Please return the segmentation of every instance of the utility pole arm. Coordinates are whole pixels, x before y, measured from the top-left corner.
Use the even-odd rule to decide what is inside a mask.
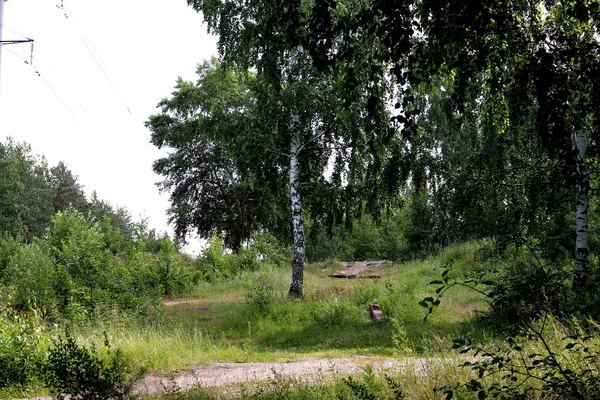
[[[4,6],[4,2],[7,0],[0,0],[0,84],[1,82],[1,73],[2,55],[2,51],[3,43],[2,39],[3,27],[3,22]]]

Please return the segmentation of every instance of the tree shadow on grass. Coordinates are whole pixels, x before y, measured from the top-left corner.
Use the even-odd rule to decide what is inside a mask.
[[[309,323],[302,326],[281,326],[277,329],[272,329],[258,333],[252,342],[256,350],[275,351],[292,351],[302,353],[306,353],[326,351],[353,351],[358,354],[369,354],[387,356],[402,354],[407,355],[432,353],[451,350],[453,340],[463,335],[482,339],[490,334],[477,326],[471,321],[448,323],[425,322],[417,323],[409,323],[403,326],[404,332],[398,332],[397,328],[390,320],[378,323],[368,320],[363,320],[339,325],[327,326],[314,322]]]

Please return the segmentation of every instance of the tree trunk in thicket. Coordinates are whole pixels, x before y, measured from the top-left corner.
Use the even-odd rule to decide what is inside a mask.
[[[303,277],[305,257],[305,242],[302,211],[301,204],[301,188],[299,172],[299,154],[301,150],[299,134],[297,124],[298,124],[297,117],[293,116],[290,126],[291,135],[290,154],[290,169],[289,173],[290,187],[291,209],[293,233],[293,243],[292,279],[289,291],[289,295],[293,297],[303,297]]]
[[[589,178],[586,166],[586,153],[587,147],[586,136],[584,132],[577,132],[574,136],[574,145],[576,160],[576,190],[577,194],[576,209],[576,237],[575,256],[573,276],[572,291],[575,301],[580,305],[585,303],[587,279],[590,273],[590,266],[588,258],[589,248],[588,221],[588,206]]]

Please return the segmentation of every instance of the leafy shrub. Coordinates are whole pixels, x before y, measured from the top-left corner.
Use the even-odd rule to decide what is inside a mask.
[[[490,308],[484,313],[480,314],[479,321],[484,322],[496,328],[513,332],[518,331],[524,324],[537,319],[542,315],[548,313],[561,316],[573,310],[572,302],[567,283],[569,275],[565,267],[546,264],[529,249],[521,248],[510,248],[504,251],[503,257],[493,261],[487,259],[486,264],[489,270],[479,267],[471,267],[472,273],[468,273],[468,269],[462,264],[463,271],[454,272],[454,265],[445,265],[441,267],[441,278],[429,283],[437,286],[435,297],[426,297],[419,304],[425,308],[428,316],[440,303],[440,299],[445,292],[455,286],[463,286],[476,291],[488,297],[490,301]]]
[[[228,262],[228,258],[226,254],[222,239],[215,234],[210,241],[208,246],[204,251],[198,261],[200,270],[205,280],[210,281],[232,277],[237,271],[237,265],[232,265],[235,263]]]
[[[343,227],[335,227],[329,232],[323,227],[308,227],[307,232],[306,252],[307,258],[310,262],[337,260],[352,260],[354,251],[351,245],[347,239],[347,233]]]
[[[265,315],[269,313],[269,309],[272,302],[274,298],[274,292],[273,287],[271,283],[267,281],[263,281],[250,292],[246,294],[246,302],[256,308],[259,313]]]
[[[392,208],[385,211],[376,221],[370,214],[362,214],[361,217],[352,221],[351,230],[340,226],[336,226],[329,229],[319,225],[312,227],[309,223],[307,246],[307,258],[312,262],[328,260],[341,260],[352,261],[382,259],[397,260],[403,261],[423,257],[435,250],[437,245],[432,222],[432,213],[428,204],[426,192],[411,195],[400,208]]]
[[[284,247],[274,236],[265,232],[261,232],[252,236],[248,248],[247,249],[258,264],[259,268],[263,268],[277,267],[275,268],[287,267],[291,264],[292,258],[292,249],[288,247]]]
[[[462,366],[471,369],[477,376],[465,383],[438,387],[436,391],[446,394],[446,399],[452,398],[455,393],[477,393],[478,398],[526,399],[535,398],[562,399],[600,399],[600,350],[592,344],[595,338],[581,330],[565,337],[560,341],[558,347],[548,340],[545,335],[546,324],[553,324],[552,318],[546,317],[534,326],[529,324],[525,336],[508,339],[509,347],[494,349],[482,348],[472,341],[463,337],[454,341],[454,348],[459,350],[461,354],[473,353],[474,359],[464,362]],[[533,344],[541,345],[541,349],[536,349]]]
[[[23,386],[28,384],[35,376],[43,358],[43,353],[40,347],[40,343],[42,336],[42,328],[36,320],[35,315],[31,317],[19,314],[4,307],[0,304],[0,388],[5,388],[9,386]]]
[[[133,381],[128,381],[129,365],[120,349],[113,350],[106,339],[102,354],[98,354],[94,348],[89,348],[78,344],[71,334],[67,333],[64,338],[60,337],[53,342],[49,350],[44,370],[44,381],[58,399],[75,398],[100,400],[109,399],[123,399],[130,391]]]
[[[107,272],[112,257],[110,249],[107,245],[107,239],[104,235],[98,223],[92,219],[87,219],[80,213],[71,208],[61,212],[57,213],[52,220],[52,226],[49,231],[48,240],[52,253],[58,268],[62,268],[72,280],[75,287],[80,291],[84,290],[88,292],[88,297],[84,305],[89,308],[94,307],[95,302],[94,293],[96,289],[100,289],[105,285]],[[68,303],[70,299],[63,299],[63,303]]]
[[[12,279],[12,283],[15,290],[14,304],[22,309],[36,309],[46,316],[52,314],[55,310],[57,303],[55,288],[57,277],[54,262],[47,245],[41,240],[34,239],[31,244],[23,245],[15,249],[14,253],[10,260],[8,269],[11,271]]]
[[[406,260],[425,256],[433,251],[435,247],[435,239],[432,227],[432,212],[428,204],[426,191],[413,194],[404,204],[400,211],[395,216],[397,227],[405,241],[405,246],[395,259]]]
[[[544,264],[543,260],[535,258],[529,250],[521,249],[507,251],[500,265],[496,274],[488,277],[490,285],[489,296],[492,300],[489,311],[482,317],[485,321],[501,327],[517,327],[524,322],[530,321],[538,318],[545,313],[550,313],[556,315],[564,315],[568,311],[572,310],[572,303],[567,281],[569,277],[568,271],[562,266]]]
[[[440,262],[444,265],[451,266],[455,272],[460,272],[464,274],[468,274],[477,271],[496,269],[489,263],[494,260],[495,247],[494,240],[481,240],[479,241],[474,241],[458,244],[448,246],[440,255]]]

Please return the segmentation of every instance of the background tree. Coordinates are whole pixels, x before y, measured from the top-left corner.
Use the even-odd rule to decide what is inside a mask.
[[[182,241],[192,229],[202,238],[208,239],[216,232],[224,236],[226,245],[237,253],[241,244],[255,232],[261,229],[276,231],[282,222],[277,211],[279,206],[277,193],[282,185],[277,160],[272,154],[265,153],[266,144],[258,131],[259,125],[252,113],[256,106],[256,96],[250,91],[254,79],[251,74],[223,69],[215,59],[205,62],[198,67],[198,81],[194,84],[180,79],[171,98],[161,100],[162,113],[150,117],[147,125],[152,132],[152,142],[159,148],[165,147],[173,150],[168,156],[154,162],[154,171],[166,178],[160,185],[162,190],[171,191],[170,221],[174,223],[176,233]]]
[[[47,166],[45,159],[35,157],[31,152],[31,147],[25,143],[16,143],[10,137],[5,144],[0,143],[0,232],[9,234],[14,237],[19,237],[30,240],[33,236],[40,235],[48,224],[54,212],[52,203],[53,191],[48,185],[46,180]]]
[[[455,108],[460,115],[475,99],[467,94],[474,88],[481,88],[485,94],[486,105],[482,110],[495,132],[503,136],[508,126],[521,126],[533,115],[532,130],[539,139],[544,153],[564,166],[562,180],[552,182],[577,191],[577,231],[574,249],[573,294],[580,303],[584,300],[590,268],[588,260],[587,211],[589,188],[586,160],[597,155],[597,122],[599,73],[598,34],[599,5],[597,1],[552,2],[540,1],[527,2],[491,1],[464,3],[453,0],[439,1],[422,0],[416,3],[385,0],[370,2],[345,2],[331,0],[312,4],[308,13],[313,22],[306,34],[300,33],[313,58],[314,65],[321,69],[333,68],[337,73],[355,77],[357,68],[364,66],[364,59],[355,60],[354,52],[357,47],[371,46],[372,56],[367,62],[371,67],[367,78],[375,83],[390,75],[397,81],[399,113],[392,119],[394,123],[400,122],[408,135],[416,135],[414,122],[415,108],[411,88],[442,73],[452,77]],[[367,107],[368,117],[376,112],[376,107]],[[302,15],[305,10],[298,4],[294,10]],[[353,79],[348,79],[347,87],[353,88]]]
[[[73,206],[76,210],[84,210],[87,205],[87,200],[84,193],[83,187],[78,181],[78,177],[71,172],[63,162],[59,162],[55,167],[50,168],[49,173],[49,184],[55,190],[54,209],[57,211],[65,211],[69,206]]]

